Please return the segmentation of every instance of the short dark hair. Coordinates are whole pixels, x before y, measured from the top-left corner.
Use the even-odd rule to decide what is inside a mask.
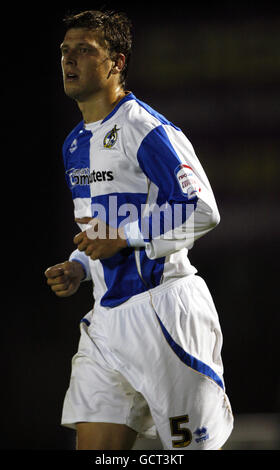
[[[126,58],[125,65],[120,75],[120,81],[122,86],[125,87],[125,82],[127,78],[128,68],[130,60],[132,47],[132,23],[125,13],[121,12],[109,11],[87,10],[79,13],[66,16],[63,21],[68,29],[75,28],[85,28],[90,30],[101,31],[109,49],[110,55],[113,59],[114,53],[120,53],[124,54]]]

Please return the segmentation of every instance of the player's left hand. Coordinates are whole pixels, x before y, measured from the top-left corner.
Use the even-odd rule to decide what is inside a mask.
[[[75,219],[76,222],[80,224],[86,224],[90,226],[85,231],[81,232],[74,237],[74,242],[79,250],[82,251],[93,260],[109,258],[122,249],[128,247],[123,229],[121,228],[116,229],[107,225],[106,223],[96,218],[83,217]]]

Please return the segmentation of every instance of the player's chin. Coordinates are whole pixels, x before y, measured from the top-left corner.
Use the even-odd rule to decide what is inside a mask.
[[[65,83],[64,86],[64,90],[66,95],[70,98],[75,100],[79,100],[80,94],[81,96],[81,91],[78,87],[73,84]]]

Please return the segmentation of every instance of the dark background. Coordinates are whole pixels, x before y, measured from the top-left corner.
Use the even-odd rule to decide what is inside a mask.
[[[139,3],[107,2],[107,7],[125,10],[133,21],[135,28],[135,42],[128,83],[128,88],[182,129],[191,141],[212,185],[221,215],[221,223],[216,229],[196,243],[189,258],[209,285],[219,314],[224,336],[223,356],[227,390],[235,414],[250,413],[279,413],[280,400],[279,359],[279,211],[280,35],[280,12],[274,2],[212,2],[195,6],[179,2],[144,2]],[[61,409],[70,374],[71,358],[76,351],[79,338],[79,319],[92,307],[91,284],[84,284],[76,295],[68,299],[57,299],[45,283],[44,271],[48,267],[66,259],[74,248],[72,240],[78,230],[74,224],[71,195],[65,183],[61,149],[65,137],[81,118],[76,105],[64,95],[61,76],[59,46],[64,34],[61,20],[67,11],[99,8],[100,4],[94,2],[71,8],[40,5],[2,9],[2,39],[1,139],[2,167],[2,217],[4,221],[2,232],[2,356],[1,390],[2,420],[0,445],[2,449],[72,449],[74,440],[72,432],[60,426]]]

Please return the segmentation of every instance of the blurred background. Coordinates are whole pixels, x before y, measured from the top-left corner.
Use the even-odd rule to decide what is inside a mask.
[[[2,287],[2,404],[1,449],[74,449],[74,433],[60,426],[61,409],[71,370],[71,359],[77,348],[79,337],[79,320],[92,306],[91,286],[85,282],[76,296],[66,299],[57,299],[45,283],[44,271],[50,266],[66,260],[74,248],[73,237],[78,231],[73,219],[72,200],[65,181],[61,150],[65,137],[82,118],[75,103],[64,95],[61,76],[59,47],[64,35],[62,19],[66,13],[105,6],[126,11],[134,23],[135,41],[127,88],[183,130],[192,143],[212,185],[221,215],[221,223],[216,229],[196,243],[190,254],[190,259],[210,288],[219,314],[224,336],[223,357],[227,390],[235,416],[236,425],[225,449],[280,449],[279,308],[279,276],[278,271],[280,223],[279,219],[280,27],[280,9],[275,2],[212,2],[195,6],[177,2],[144,2],[138,3],[116,2],[79,4],[79,8],[34,6],[4,7],[1,19],[9,27],[2,31],[2,87],[1,92],[2,166],[4,225],[2,251],[4,273]]]

